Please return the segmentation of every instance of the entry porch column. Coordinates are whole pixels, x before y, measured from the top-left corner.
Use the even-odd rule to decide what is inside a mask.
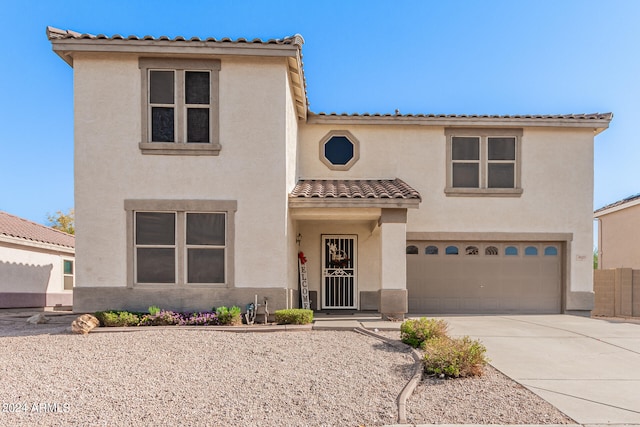
[[[386,318],[403,318],[408,311],[408,295],[406,285],[406,232],[407,208],[383,208],[379,221],[381,236],[381,263],[380,267],[381,287],[379,294],[379,305],[380,313]]]

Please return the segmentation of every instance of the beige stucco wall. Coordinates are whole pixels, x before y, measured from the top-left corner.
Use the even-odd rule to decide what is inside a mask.
[[[592,291],[593,284],[591,259],[592,247],[593,133],[590,129],[563,129],[525,128],[522,139],[521,179],[523,191],[521,197],[447,197],[444,192],[446,184],[446,140],[443,127],[433,127],[410,125],[377,126],[367,125],[303,125],[300,130],[301,148],[299,167],[300,176],[309,179],[401,178],[421,193],[423,199],[419,209],[408,209],[407,232],[448,232],[573,233],[573,239],[568,247],[569,292]],[[348,130],[360,141],[360,160],[348,171],[332,171],[318,159],[318,142],[331,130]]]
[[[404,288],[405,265],[398,235],[407,232],[568,233],[573,236],[567,247],[568,292],[591,292],[593,285],[591,266],[593,170],[593,132],[587,129],[525,128],[522,136],[521,175],[523,194],[518,197],[447,197],[444,192],[446,180],[446,140],[443,127],[408,125],[311,125],[298,121],[293,103],[286,59],[222,56],[219,84],[220,156],[142,155],[138,146],[141,134],[140,72],[135,54],[74,54],[77,287],[125,287],[127,282],[127,249],[124,199],[180,199],[237,200],[235,219],[235,288],[297,288],[296,234],[304,236],[300,247],[310,259],[309,276],[311,290],[320,290],[320,234],[357,234],[359,243],[358,291],[396,290]],[[400,177],[420,192],[423,199],[419,209],[409,209],[407,225],[391,224],[382,232],[371,219],[349,221],[339,218],[298,219],[288,208],[287,196],[299,178],[339,179]],[[331,170],[319,159],[319,141],[331,130],[348,130],[360,141],[359,159],[348,172]],[[383,272],[379,263],[383,255],[389,269]]]
[[[126,285],[126,232],[124,199],[195,199],[238,200],[235,220],[235,287],[286,287],[288,272],[287,257],[291,249],[287,239],[288,228],[286,194],[287,168],[284,142],[287,136],[287,126],[285,122],[287,69],[285,59],[225,57],[221,59],[220,82],[220,141],[222,148],[219,156],[192,156],[142,155],[138,147],[141,133],[140,73],[137,58],[132,55],[104,55],[78,54],[74,57],[75,105],[75,189],[77,244],[77,287],[122,287]]]
[[[599,256],[599,269],[624,268],[640,269],[640,229],[638,225],[640,222],[640,205],[636,205],[604,215],[599,218],[599,242],[598,246]]]
[[[0,244],[0,294],[16,293],[72,295],[73,291],[64,289],[63,274],[63,263],[64,259],[74,260],[73,254],[62,253],[34,248]],[[2,298],[10,298],[6,294]],[[0,301],[0,307],[5,306]]]
[[[286,135],[285,148],[285,163],[286,167],[285,176],[285,187],[283,192],[286,194],[295,186],[297,178],[298,150],[298,120],[295,108],[293,90],[288,76],[285,76],[286,90],[283,94],[286,108],[285,113]],[[288,287],[298,289],[298,275],[297,254],[299,249],[296,242],[297,230],[295,221],[292,217],[288,207],[288,200],[285,196],[285,225],[287,232],[287,237],[286,241],[287,245],[288,260],[287,281]],[[297,306],[297,301],[291,301],[292,305]]]

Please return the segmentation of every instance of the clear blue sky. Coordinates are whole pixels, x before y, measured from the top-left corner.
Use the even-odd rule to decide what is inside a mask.
[[[275,38],[300,33],[306,40],[303,51],[310,109],[314,112],[381,112],[467,114],[548,114],[614,112],[611,127],[596,138],[594,209],[640,191],[640,134],[635,127],[640,121],[640,1],[536,0],[486,1],[479,0],[457,1],[344,0],[334,1],[162,1],[72,1],[0,0],[1,66],[0,71],[1,117],[0,209],[37,222],[46,222],[46,213],[73,208],[73,70],[53,52],[44,32],[47,25],[93,34],[155,36]]]

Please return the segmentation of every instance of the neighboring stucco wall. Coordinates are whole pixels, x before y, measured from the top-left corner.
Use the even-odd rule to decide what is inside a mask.
[[[290,246],[287,242],[287,169],[284,142],[287,136],[285,118],[287,69],[285,59],[225,57],[221,59],[220,82],[220,141],[222,148],[219,156],[190,156],[142,155],[138,147],[141,136],[140,72],[137,58],[132,55],[109,55],[77,54],[74,58],[75,112],[75,177],[77,272],[77,287],[124,287],[126,283],[127,248],[124,199],[178,199],[237,200],[237,211],[235,217],[235,286],[261,288],[286,286]]]
[[[63,259],[74,260],[73,254],[64,254],[51,252],[25,247],[10,246],[0,245],[0,308],[21,306],[25,307],[38,307],[58,304],[71,305],[73,290],[64,290],[63,275]]]
[[[588,129],[567,130],[563,129],[524,128],[522,140],[521,177],[523,193],[520,197],[447,197],[444,192],[446,184],[446,140],[443,127],[411,126],[331,125],[303,125],[300,129],[301,148],[299,168],[299,175],[308,179],[400,178],[419,191],[423,199],[419,209],[408,209],[407,232],[498,232],[573,233],[573,238],[568,247],[569,292],[591,292],[593,288],[592,263],[593,149],[593,132]],[[347,171],[332,171],[321,162],[318,155],[318,142],[331,130],[348,130],[360,141],[360,159]],[[567,310],[580,309],[572,306],[572,299],[567,298]]]
[[[620,268],[627,268],[640,269],[640,229],[637,224],[640,224],[640,205],[636,205],[604,215],[599,218],[599,252],[598,267],[601,269]]]

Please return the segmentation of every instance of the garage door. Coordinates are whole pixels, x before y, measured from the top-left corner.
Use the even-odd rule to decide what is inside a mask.
[[[556,242],[513,242],[489,243],[408,241],[407,246],[407,282],[409,309],[410,313],[458,314],[467,313],[561,313],[561,244]]]

